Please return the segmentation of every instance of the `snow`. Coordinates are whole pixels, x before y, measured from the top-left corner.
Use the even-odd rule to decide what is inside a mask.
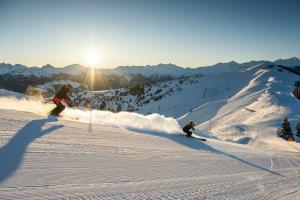
[[[112,73],[120,75],[121,75],[141,74],[146,76],[157,75],[162,75],[177,76],[177,77],[182,75],[191,73],[194,70],[190,69],[187,69],[177,66],[173,64],[160,64],[156,65],[138,66],[120,66],[112,70]]]
[[[93,108],[101,108],[102,101],[106,102],[105,110],[116,111],[119,104],[121,106],[121,110],[134,111],[142,114],[157,113],[171,117],[178,118],[196,109],[204,109],[213,110],[217,111],[221,106],[225,105],[227,100],[238,92],[244,89],[251,80],[256,76],[255,73],[260,70],[266,70],[271,67],[267,65],[261,65],[267,61],[252,61],[247,65],[239,66],[238,63],[232,62],[229,64],[221,63],[216,65],[216,67],[210,67],[210,70],[203,69],[206,74],[205,76],[197,74],[189,75],[173,80],[145,86],[144,89],[145,93],[140,97],[130,95],[127,88],[106,91],[104,92],[94,92],[92,100],[90,92],[85,91],[77,94],[73,94],[72,98],[74,99],[76,106],[84,106],[86,101],[87,102],[93,101]],[[206,114],[196,117],[195,121],[200,123],[213,117],[214,112],[207,112]],[[182,125],[188,121],[186,120],[182,121]],[[209,108],[206,106],[211,106],[215,108]],[[120,93],[127,93],[121,96]],[[272,77],[270,77],[270,82],[272,82]]]
[[[92,98],[94,108],[99,108],[102,100],[106,102],[106,110],[116,111],[119,102],[122,106],[122,110],[129,110],[137,112],[143,115],[148,115],[152,113],[157,113],[169,117],[177,118],[180,127],[182,127],[190,120],[194,121],[197,125],[196,133],[206,137],[216,138],[229,141],[253,145],[257,143],[266,142],[272,144],[274,140],[284,143],[281,139],[276,136],[277,128],[281,127],[282,120],[286,115],[290,119],[292,128],[295,132],[296,121],[300,118],[299,101],[291,93],[294,88],[295,81],[299,80],[298,76],[285,70],[281,70],[277,67],[272,67],[261,65],[253,62],[254,66],[250,67],[245,67],[246,70],[241,70],[219,74],[215,74],[204,76],[190,76],[176,80],[159,83],[145,87],[145,94],[141,100],[142,104],[138,103],[138,98],[128,94],[124,96],[120,94],[127,91],[123,89],[95,92],[84,92],[78,93],[81,99],[87,98],[87,102]],[[282,149],[286,148],[292,150],[290,145],[283,144],[278,146]],[[79,106],[83,106],[85,100],[80,100]],[[157,98],[162,95],[162,98]]]
[[[139,113],[129,112],[112,113],[108,111],[92,110],[81,108],[65,108],[62,120],[46,116],[55,105],[5,90],[0,89],[0,198],[7,199],[77,199],[300,199],[300,164],[300,147],[298,142],[288,142],[276,136],[276,129],[281,126],[284,117],[288,116],[294,133],[297,120],[300,118],[300,101],[292,93],[295,81],[299,80],[299,76],[275,66],[270,67],[268,61],[252,61],[243,65],[235,62],[218,64],[207,71],[205,76],[189,76],[181,79],[160,83],[144,89],[149,92],[142,101],[149,101],[149,103],[137,106]],[[191,120],[197,124],[195,134],[209,138],[207,142],[185,137],[180,128]],[[125,89],[97,92],[81,92],[86,97],[102,100],[109,97],[114,98],[116,92],[125,92]],[[130,95],[106,103],[113,107],[117,101],[136,101],[135,97]],[[155,92],[159,95],[166,94],[163,98],[153,100]],[[44,68],[51,71],[53,67],[49,66]],[[69,66],[74,69],[79,66]]]
[[[180,127],[177,122],[174,118],[168,118],[158,114],[144,115],[136,113],[131,112],[127,112],[113,113],[108,111],[90,110],[75,109],[71,108],[66,108],[62,114],[64,117],[66,119],[78,121],[86,123],[90,123],[91,118],[92,120],[92,124],[97,124],[128,128],[136,130],[155,131],[160,131],[168,133],[176,133],[180,132]],[[0,97],[0,109],[10,109],[14,110],[30,112],[42,115],[43,116],[47,116],[51,109],[52,109],[56,106],[54,104],[44,103],[35,99],[28,99],[26,98],[18,99],[14,97]]]
[[[1,89],[0,90],[0,98],[3,97],[10,97],[21,98],[25,96],[24,94],[10,91],[9,90]]]
[[[88,68],[77,64],[71,65],[61,68],[57,68],[53,66],[48,64],[40,68],[38,67],[28,67],[23,65],[17,64],[15,65],[3,63],[0,63],[0,75],[6,74],[17,75],[30,76],[45,77],[49,77],[55,74],[66,73],[64,74],[76,75],[80,75],[88,71]]]
[[[279,59],[275,61],[276,64],[285,66],[290,67],[300,66],[300,59],[296,57],[291,57],[293,58],[285,59]]]
[[[252,69],[254,70],[233,72],[221,74],[215,74],[208,76],[189,79],[183,84],[179,85],[181,89],[180,91],[176,91],[175,86],[177,82],[173,82],[173,87],[176,92],[170,96],[168,96],[160,100],[147,105],[141,107],[138,112],[144,113],[153,112],[157,112],[163,114],[167,116],[172,116],[177,118],[193,110],[200,106],[203,107],[204,104],[216,107],[217,108],[226,103],[226,99],[232,96],[243,88],[251,79],[253,74],[256,69]],[[202,116],[209,120],[209,114]],[[198,81],[194,84],[189,84],[190,81],[194,81]],[[197,117],[197,119],[192,119],[200,122],[200,118]],[[186,123],[188,121],[184,121],[182,124]]]
[[[217,74],[222,74],[231,72],[235,72],[240,70],[244,70],[250,67],[261,65],[281,65],[291,67],[300,66],[300,59],[296,57],[286,59],[279,59],[273,62],[269,61],[253,61],[242,63],[238,63],[234,61],[227,62],[223,63],[218,63],[214,65],[197,67],[197,68],[182,67],[172,64],[163,64],[140,66],[120,66],[112,69],[108,68],[95,69],[105,74],[123,75],[130,79],[130,75],[135,74],[141,74],[145,76],[160,75],[168,75],[176,77],[185,76],[183,75],[200,74],[208,75]],[[22,65],[18,64],[14,65],[4,63],[0,63],[0,75],[5,74],[9,74],[29,76],[33,75],[38,76],[49,77],[55,74],[65,73],[71,75],[81,75],[86,73],[89,71],[88,67],[82,65],[76,64],[69,65],[61,68],[57,68],[48,64],[40,68],[38,67],[29,67]]]
[[[299,76],[285,71],[279,71],[277,67],[269,69],[259,68],[251,70],[255,70],[248,84],[230,98],[226,100],[214,101],[203,104],[198,108],[184,115],[178,119],[181,124],[183,124],[190,120],[194,120],[197,125],[197,132],[201,133],[202,131],[220,139],[239,142],[245,138],[250,138],[249,143],[254,146],[262,143],[266,146],[276,144],[278,149],[294,151],[294,145],[289,145],[276,136],[276,129],[280,127],[284,118],[288,115],[293,131],[295,132],[296,123],[300,116],[300,102],[291,93],[293,89],[295,81],[299,80]]]
[[[135,131],[120,127],[95,124],[90,131],[88,124],[62,119],[49,118],[27,112],[8,110],[1,110],[0,115],[0,184],[1,198],[6,199],[280,199],[299,199],[299,166],[300,162],[299,154],[283,151],[276,152],[260,147],[247,146],[210,139],[206,142],[179,135],[155,131]]]
[[[132,110],[142,114],[157,113],[165,115],[165,116],[177,118],[206,103],[213,104],[213,102],[223,101],[232,96],[240,90],[251,80],[253,73],[257,71],[256,69],[245,71],[240,71],[221,74],[215,74],[203,77],[196,75],[150,85],[144,87],[144,94],[139,97],[131,95],[126,88],[92,93],[87,91],[72,94],[72,98],[76,106],[84,106],[85,102],[93,101],[93,108],[101,108],[101,102],[105,101],[106,105],[105,110],[116,110],[117,104],[121,105],[122,110]]]
[[[67,80],[55,80],[57,81],[52,81],[44,84],[42,85],[36,85],[39,87],[43,89],[49,90],[56,91],[54,86],[57,85],[63,85],[68,84],[72,86],[73,88],[77,88],[81,86],[81,84],[73,81]]]

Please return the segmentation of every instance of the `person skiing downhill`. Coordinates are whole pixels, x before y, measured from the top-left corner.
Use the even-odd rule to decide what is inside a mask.
[[[187,125],[183,127],[183,132],[185,132],[187,137],[191,137],[192,133],[190,130],[190,129],[195,130],[194,127],[195,123],[194,125],[194,122],[190,121]]]
[[[69,85],[63,85],[59,91],[57,92],[52,101],[56,104],[56,106],[52,111],[51,109],[50,115],[56,116],[60,116],[60,114],[65,108],[65,107],[62,102],[64,102],[71,107],[71,101],[69,97],[69,93],[70,95],[72,91],[72,86],[68,84]]]

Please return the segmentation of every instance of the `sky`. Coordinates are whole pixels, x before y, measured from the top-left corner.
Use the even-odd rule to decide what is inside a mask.
[[[77,63],[88,66],[87,53],[91,51],[96,51],[100,58],[97,68],[111,68],[128,65],[154,65],[160,63],[171,63],[184,67],[195,67],[211,65],[220,62],[227,62],[233,60],[240,62],[244,62],[252,60],[275,60],[281,58],[300,57],[300,0],[294,0],[141,0],[20,0],[0,0],[0,62],[15,64],[19,63],[29,66],[41,66],[49,64],[59,67]]]

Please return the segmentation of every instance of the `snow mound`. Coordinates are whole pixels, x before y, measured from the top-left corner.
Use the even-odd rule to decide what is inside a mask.
[[[170,133],[180,133],[180,127],[175,118],[168,118],[158,114],[144,115],[136,113],[127,112],[113,113],[108,111],[90,110],[85,110],[70,108],[66,108],[63,112],[64,119],[80,121],[80,122],[89,123],[92,119],[92,124],[98,124],[112,126],[122,127],[130,129],[140,130],[145,131],[156,131]],[[0,109],[6,109],[13,110],[30,112],[43,115],[47,115],[51,109],[52,109],[56,106],[53,104],[46,104],[40,101],[29,99],[24,98],[20,99],[13,97],[0,97]]]

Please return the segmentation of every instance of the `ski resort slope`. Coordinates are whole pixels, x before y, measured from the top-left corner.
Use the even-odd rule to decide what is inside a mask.
[[[186,84],[180,84],[181,90],[176,92],[169,96],[165,97],[158,101],[154,101],[139,108],[139,113],[147,114],[148,112],[153,113],[153,112],[162,114],[166,116],[171,116],[177,118],[187,113],[203,104],[214,101],[218,101],[229,98],[245,87],[252,77],[253,70],[247,71],[237,70],[237,71],[225,73],[213,74],[208,76],[200,77],[190,77]],[[173,87],[171,88],[176,88],[175,85],[178,85],[178,81],[172,81]],[[197,81],[195,84],[188,84],[190,82]]]
[[[190,120],[194,120],[198,126],[196,127],[199,133],[210,133],[211,136],[226,140],[233,140],[242,143],[249,143],[254,146],[258,146],[265,145],[273,148],[290,151],[295,151],[299,152],[299,143],[287,143],[276,135],[277,128],[281,127],[284,117],[288,117],[290,121],[293,132],[295,132],[296,121],[300,119],[300,101],[292,95],[295,81],[299,80],[299,76],[276,67],[267,69],[265,68],[259,68],[254,71],[251,79],[247,85],[230,98],[225,100],[214,101],[203,104],[198,108],[178,119],[179,123],[183,124]]]
[[[259,148],[211,139],[206,142],[162,131],[144,130],[135,131],[131,129],[106,125],[94,124],[90,130],[89,123],[52,118],[27,112],[1,109],[0,117],[0,199],[269,199],[300,199],[300,162],[299,153],[281,151],[274,153]]]

